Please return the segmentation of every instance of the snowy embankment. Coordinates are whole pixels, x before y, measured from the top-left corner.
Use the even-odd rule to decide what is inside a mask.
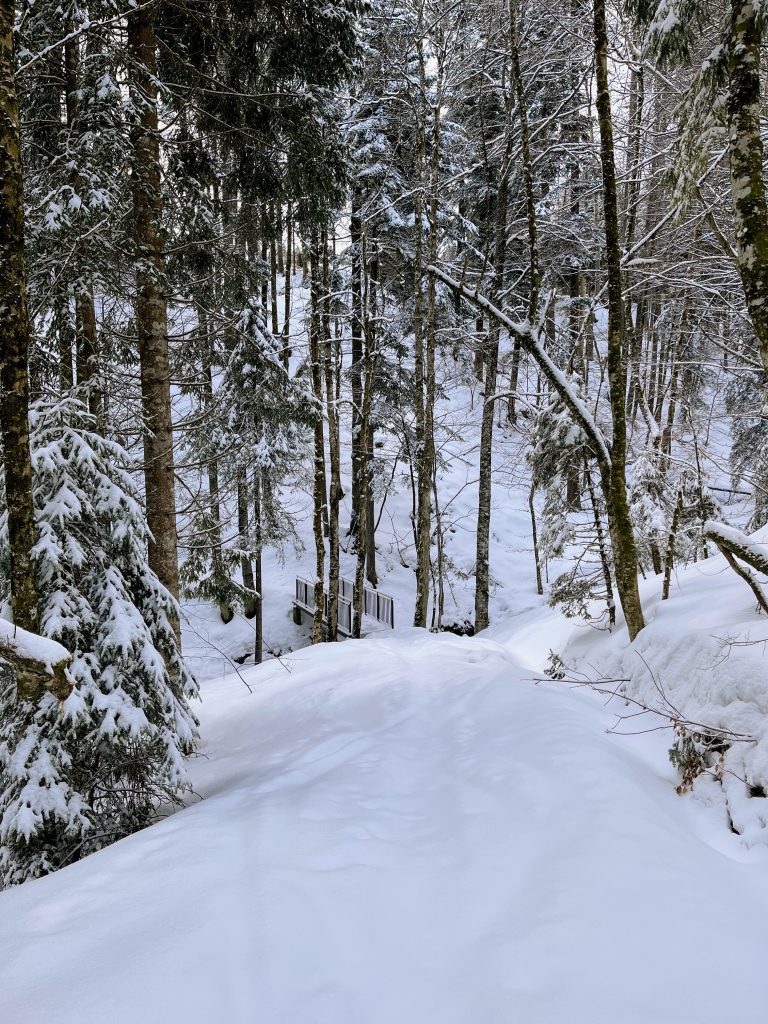
[[[763,1021],[768,998],[764,961],[768,924],[768,859],[744,848],[707,807],[675,796],[675,779],[658,734],[626,739],[605,733],[612,717],[595,695],[554,682],[534,684],[519,659],[542,661],[557,618],[542,612],[524,617],[504,642],[417,634],[316,648],[205,684],[201,726],[207,750],[192,768],[202,801],[155,826],[56,874],[0,894],[0,1019],[5,1024],[137,1024],[252,1024],[533,1024],[568,1021],[601,1024]]]
[[[768,846],[768,617],[760,611],[747,584],[728,565],[722,555],[716,555],[679,570],[673,578],[669,601],[660,601],[661,579],[652,577],[640,585],[647,624],[634,643],[628,646],[624,628],[598,638],[590,628],[577,629],[561,650],[566,674],[575,678],[627,680],[613,685],[639,704],[658,710],[662,716],[643,714],[638,704],[627,705],[615,699],[610,706],[618,713],[635,716],[620,727],[631,731],[664,726],[675,715],[693,724],[686,731],[697,739],[708,734],[717,742],[719,729],[728,748],[722,763],[722,786],[706,776],[698,778],[693,789],[699,799],[719,806],[724,827],[736,828],[743,844]],[[768,529],[752,535],[751,544],[764,555]],[[675,736],[667,732],[666,747],[671,747]],[[719,758],[708,757],[714,767]]]

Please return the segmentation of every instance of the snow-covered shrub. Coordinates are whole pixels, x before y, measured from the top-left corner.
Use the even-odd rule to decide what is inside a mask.
[[[160,803],[174,802],[189,785],[184,760],[196,741],[196,721],[187,704],[197,689],[181,658],[175,631],[177,605],[148,566],[148,529],[127,468],[128,456],[119,446],[95,433],[93,419],[76,398],[37,404],[32,412],[33,482],[38,541],[33,551],[39,587],[41,632],[64,645],[72,654],[73,693],[61,704],[48,694],[36,705],[16,700],[15,689],[6,678],[0,693],[0,876],[6,886],[40,875],[148,824],[156,817]],[[7,564],[7,525],[3,516],[0,540],[3,561]],[[9,584],[4,570],[2,581],[7,598]]]
[[[533,447],[528,457],[534,488],[545,496],[541,516],[540,550],[544,559],[559,559],[569,549],[574,555],[574,564],[554,580],[550,589],[550,605],[559,607],[568,618],[577,617],[598,623],[607,616],[610,624],[614,619],[614,605],[611,572],[611,555],[605,520],[605,508],[589,441],[559,398],[554,395],[537,415],[533,425]],[[595,601],[604,603],[606,611],[595,616]],[[577,391],[581,391],[580,379],[575,374],[570,378]]]

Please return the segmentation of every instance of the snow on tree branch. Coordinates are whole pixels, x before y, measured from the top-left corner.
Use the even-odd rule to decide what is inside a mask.
[[[533,357],[574,418],[584,430],[595,447],[597,460],[602,469],[609,469],[611,464],[611,451],[605,436],[586,405],[571,385],[563,371],[554,363],[541,344],[536,330],[530,323],[514,321],[482,294],[449,275],[436,265],[428,265],[427,271],[463,297],[485,312],[508,330],[510,334],[517,338],[526,352]]]

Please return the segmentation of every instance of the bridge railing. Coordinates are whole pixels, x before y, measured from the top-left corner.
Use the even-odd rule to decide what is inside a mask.
[[[394,629],[394,601],[392,597],[365,585],[363,599],[363,613]],[[339,583],[338,616],[338,631],[351,637],[352,631],[354,600],[354,581],[341,577]],[[315,584],[301,577],[296,577],[294,604],[310,614],[315,612]],[[324,591],[323,600],[323,616],[327,622],[328,602],[328,594]]]

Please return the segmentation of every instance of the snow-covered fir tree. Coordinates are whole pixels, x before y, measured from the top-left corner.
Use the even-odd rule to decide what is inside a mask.
[[[61,643],[74,656],[69,670],[75,687],[63,704],[46,694],[39,706],[15,700],[14,687],[4,684],[0,712],[0,822],[2,878],[6,885],[40,875],[149,824],[190,787],[184,760],[194,747],[197,724],[189,703],[198,690],[180,655],[176,633],[177,605],[147,566],[148,531],[123,449],[97,433],[95,421],[77,398],[38,403],[32,411],[33,489],[39,539],[32,553],[41,596],[40,621],[42,634]],[[3,524],[3,553],[7,560],[7,523]]]

